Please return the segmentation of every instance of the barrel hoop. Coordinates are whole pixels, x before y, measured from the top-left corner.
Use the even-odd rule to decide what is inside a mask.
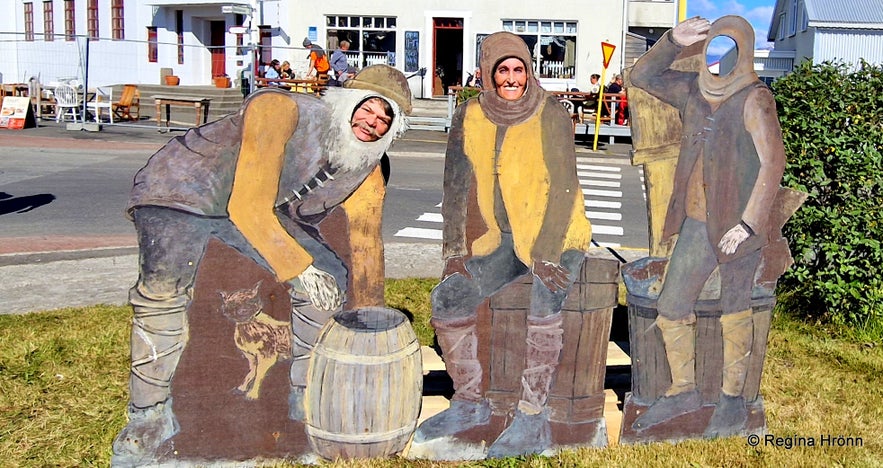
[[[314,355],[323,355],[336,362],[347,364],[376,365],[385,364],[399,361],[403,358],[420,351],[420,345],[418,341],[414,340],[406,346],[394,352],[383,355],[370,356],[366,355],[356,355],[342,352],[326,346],[322,343],[317,344],[313,352]]]
[[[308,435],[322,440],[337,442],[352,443],[373,443],[389,441],[404,436],[409,436],[416,428],[417,420],[400,428],[384,432],[377,432],[354,434],[347,434],[327,431],[313,426],[309,424],[305,426]]]

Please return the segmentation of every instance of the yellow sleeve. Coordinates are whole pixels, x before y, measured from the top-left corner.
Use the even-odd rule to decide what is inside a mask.
[[[231,220],[262,257],[266,260],[279,280],[286,281],[298,276],[313,262],[310,254],[292,238],[279,222],[274,211],[278,188],[285,157],[285,145],[294,133],[299,119],[297,103],[282,93],[267,93],[252,100],[244,112],[242,128],[242,140],[228,210]]]
[[[350,297],[346,305],[353,308],[384,305],[384,284],[385,270],[381,226],[383,202],[386,191],[383,174],[379,165],[351,196],[343,204],[349,226],[349,240],[351,252],[350,267],[350,278],[351,286],[348,290]]]

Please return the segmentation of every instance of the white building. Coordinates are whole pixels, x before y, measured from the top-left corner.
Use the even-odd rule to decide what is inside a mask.
[[[877,64],[883,64],[883,0],[777,0],[768,34],[768,40],[774,43],[774,52],[783,57],[790,55],[796,64],[808,60],[816,64],[826,61],[841,61],[858,65],[861,59]]]
[[[295,71],[306,69],[306,52],[300,44],[305,36],[330,51],[344,38],[352,43],[351,63],[360,67],[375,63],[389,63],[409,75],[415,97],[428,97],[439,93],[434,71],[441,71],[444,86],[463,82],[476,66],[479,43],[487,34],[506,29],[522,36],[535,53],[535,69],[547,89],[587,88],[590,74],[602,72],[602,41],[617,45],[607,72],[609,78],[634,62],[652,43],[676,22],[676,1],[624,0],[617,2],[562,0],[555,3],[445,0],[390,0],[383,2],[268,0],[6,0],[14,3],[14,14],[0,17],[0,72],[6,82],[25,81],[33,75],[45,83],[72,76],[88,76],[89,86],[122,83],[160,83],[164,73],[175,73],[182,85],[211,84],[213,76],[225,74],[235,79],[251,71],[253,59],[264,64],[271,58],[290,61]],[[426,68],[425,78],[414,73]]]

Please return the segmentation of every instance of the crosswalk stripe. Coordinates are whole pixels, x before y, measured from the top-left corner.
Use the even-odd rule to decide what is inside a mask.
[[[616,202],[593,200],[585,200],[584,203],[585,206],[591,208],[621,209],[622,203],[620,202]]]
[[[607,197],[622,198],[622,192],[620,191],[598,190],[590,189],[581,189],[584,195],[592,196]]]
[[[622,221],[622,213],[615,213],[592,211],[585,211],[586,217],[590,219],[602,219],[607,220]]]
[[[620,182],[615,181],[593,180],[588,180],[580,179],[580,185],[585,186],[591,186],[604,187],[617,188],[621,187]]]
[[[592,233],[594,234],[611,235],[620,236],[624,235],[624,228],[616,226],[598,225],[592,224]]]
[[[442,240],[442,230],[438,229],[430,229],[422,228],[406,227],[395,233],[395,236],[400,237],[411,237],[435,240]]]
[[[576,166],[579,171],[579,169],[588,170],[593,170],[607,172],[621,172],[621,168],[614,166],[602,166],[590,164],[579,164],[579,162]],[[578,157],[577,160],[582,159]]]
[[[622,174],[616,173],[595,172],[577,171],[578,178],[579,177],[599,178],[606,179],[613,179],[622,180]]]
[[[439,223],[443,223],[443,216],[439,213],[423,213],[419,218],[418,216],[417,221],[422,221]]]

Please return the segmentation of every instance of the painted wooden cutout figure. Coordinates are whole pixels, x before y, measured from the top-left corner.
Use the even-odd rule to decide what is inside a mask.
[[[348,282],[348,270],[320,233],[317,224],[363,185],[381,177],[379,163],[395,137],[404,130],[404,113],[411,111],[409,86],[403,74],[390,66],[369,66],[343,88],[330,89],[324,99],[272,89],[253,93],[243,103],[240,112],[202,126],[170,141],[137,174],[127,210],[138,232],[140,251],[140,276],[129,297],[134,311],[131,351],[129,422],[113,442],[113,465],[136,465],[156,462],[157,449],[180,430],[172,407],[171,386],[178,364],[188,342],[188,308],[193,296],[194,280],[210,239],[219,240],[274,274],[276,280],[289,286],[292,330],[289,418],[302,419],[308,355],[321,327],[342,304]]]
[[[445,261],[443,280],[432,292],[432,321],[455,392],[449,408],[419,425],[412,448],[490,423],[492,406],[482,389],[483,368],[479,360],[479,345],[476,323],[477,309],[485,300],[529,272],[533,275],[526,326],[525,365],[521,378],[522,393],[510,423],[489,447],[486,457],[498,457],[542,452],[551,446],[548,398],[563,347],[562,304],[580,272],[591,237],[591,228],[585,216],[582,194],[577,178],[570,117],[553,97],[540,88],[531,70],[531,56],[522,38],[505,32],[492,34],[482,42],[481,65],[485,79],[483,93],[458,107],[453,120],[446,156],[442,213],[445,220],[443,250]],[[466,226],[482,225],[484,232],[478,236]],[[427,456],[458,456],[438,453]]]
[[[675,242],[670,259],[650,258],[638,261],[623,270],[629,293],[633,387],[624,412],[622,442],[674,439],[699,436],[719,438],[762,429],[765,423],[758,389],[776,281],[790,263],[790,252],[780,232],[783,224],[804,200],[802,194],[780,188],[785,162],[784,148],[772,93],[753,73],[753,28],[741,17],[728,16],[711,23],[699,17],[678,24],[635,64],[629,75],[632,85],[679,110],[682,128],[681,140],[661,242]],[[706,46],[719,35],[735,40],[738,56],[734,70],[717,77],[703,65],[696,71],[677,69],[672,66],[682,49],[699,44]],[[649,319],[656,319],[652,336],[645,336]],[[662,348],[646,344],[660,337]],[[655,307],[658,317],[647,313]]]

